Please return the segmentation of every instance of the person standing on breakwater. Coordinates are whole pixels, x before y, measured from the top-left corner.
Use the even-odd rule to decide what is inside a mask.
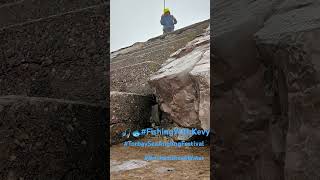
[[[178,23],[177,22],[176,18],[172,15],[170,14],[170,10],[167,8],[164,9],[164,14],[162,14],[160,22],[162,26],[163,24],[163,34],[170,33],[168,32],[173,32],[174,30],[174,25]]]

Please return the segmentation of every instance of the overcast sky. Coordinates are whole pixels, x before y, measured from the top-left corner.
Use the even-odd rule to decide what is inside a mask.
[[[110,14],[111,20],[110,28],[111,26],[110,44],[111,52],[121,48],[129,46],[137,42],[143,42],[151,38],[162,34],[162,27],[160,24],[160,18],[163,11],[163,0],[111,0]],[[210,0],[166,0],[166,7],[170,8],[171,14],[175,16],[178,22],[175,29],[178,29],[210,18]]]

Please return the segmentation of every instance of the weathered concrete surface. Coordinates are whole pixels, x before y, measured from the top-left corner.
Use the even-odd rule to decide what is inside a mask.
[[[320,7],[318,1],[297,1],[293,0],[279,1],[248,1],[244,0],[236,1],[217,0],[213,6],[213,23],[215,27],[213,45],[214,60],[213,71],[213,127],[217,133],[217,137],[223,142],[212,151],[217,160],[216,179],[284,179],[288,180],[295,179],[319,179],[319,139],[317,133],[319,129],[317,118],[319,114],[317,88],[320,80],[318,62],[319,37],[318,33],[320,26]]]
[[[134,93],[140,94],[149,95],[153,93],[152,89],[149,86],[148,82],[147,82],[150,76],[160,68],[160,64],[151,61],[147,61],[147,62],[140,63],[135,65],[125,67],[110,71],[111,81],[111,88],[110,86],[111,91],[129,92]]]
[[[20,0],[15,3],[6,4],[1,6],[1,1],[0,4],[0,28],[20,23],[24,23],[28,21],[36,20],[40,18],[44,18],[50,16],[69,12],[92,6],[101,4],[105,2],[104,0],[96,0],[90,1],[82,0],[78,1],[62,0],[52,0],[48,1],[38,0]]]
[[[140,130],[146,127],[151,127],[150,120],[152,107],[155,103],[155,99],[151,96],[147,96],[136,94],[131,93],[119,92],[112,91],[110,94],[110,143],[115,144],[123,141],[127,139],[127,137],[122,137],[120,134],[128,129],[132,132],[135,130]]]
[[[210,39],[209,28],[206,33],[190,42],[183,48],[179,50],[175,53],[163,64],[162,68],[151,77],[149,83],[154,88],[163,112],[169,115],[170,119],[182,127],[200,127],[206,129],[210,127],[209,117],[210,100],[209,96],[210,88],[210,45],[209,43]]]
[[[105,143],[104,145],[105,135],[104,123],[105,112],[104,108],[99,105],[55,99],[30,97],[10,96],[0,97],[0,179],[31,179],[36,180],[49,179],[54,180],[69,179],[90,180],[104,179],[106,158],[105,153]]]
[[[79,100],[89,102],[105,102],[106,96],[106,61],[109,56],[106,44],[108,41],[108,33],[106,11],[107,7],[106,3],[99,6],[88,8],[84,10],[61,15],[42,19],[40,20],[14,26],[0,30],[0,95],[20,95],[44,97],[59,98],[73,100]]]

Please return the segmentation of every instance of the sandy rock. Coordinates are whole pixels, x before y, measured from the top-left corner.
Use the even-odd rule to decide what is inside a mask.
[[[163,64],[161,69],[152,76],[149,81],[150,85],[155,89],[156,94],[159,98],[159,102],[161,106],[162,111],[169,115],[170,119],[180,126],[185,127],[190,127],[207,128],[210,126],[209,119],[209,91],[210,93],[209,72],[210,52],[209,37],[208,31],[201,36],[190,42],[183,48],[172,54],[170,58]],[[203,108],[200,112],[199,107]]]

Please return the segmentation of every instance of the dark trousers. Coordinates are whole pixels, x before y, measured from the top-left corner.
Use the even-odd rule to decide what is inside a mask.
[[[171,28],[163,28],[163,34],[166,34],[174,31],[174,27],[169,27]]]

